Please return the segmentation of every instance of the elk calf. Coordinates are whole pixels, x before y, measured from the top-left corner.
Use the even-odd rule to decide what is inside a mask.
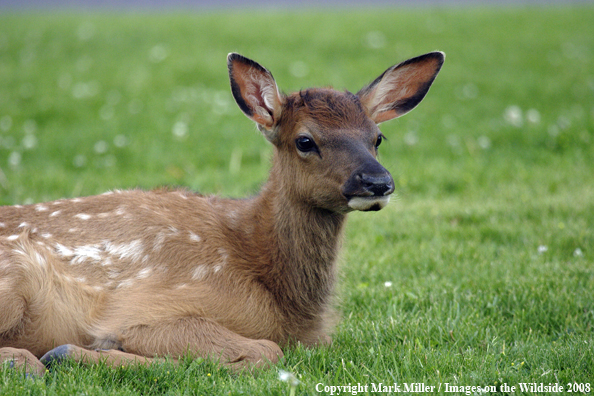
[[[240,109],[251,119],[275,149],[269,178],[256,198],[233,200],[198,195],[184,190],[116,191],[97,196],[61,200],[37,205],[0,207],[0,348],[0,359],[43,371],[37,357],[45,364],[66,357],[92,362],[102,358],[109,364],[150,361],[156,356],[178,357],[187,353],[219,359],[222,364],[235,368],[258,366],[276,362],[282,355],[281,347],[297,341],[308,346],[329,342],[333,315],[331,300],[335,279],[337,254],[347,213],[354,210],[371,211],[383,209],[395,188],[391,175],[375,158],[384,137],[376,125],[411,111],[425,96],[445,60],[442,52],[432,52],[393,66],[356,94],[328,89],[308,89],[288,95],[281,94],[271,73],[259,64],[233,52],[227,59],[232,93]]]

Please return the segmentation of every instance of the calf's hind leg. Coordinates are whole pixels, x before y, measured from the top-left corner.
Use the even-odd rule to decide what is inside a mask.
[[[14,338],[19,336],[22,330],[22,322],[26,304],[24,299],[19,292],[18,281],[22,275],[18,270],[19,268],[11,258],[9,254],[9,250],[6,246],[0,245],[0,365],[6,364],[9,368],[23,368],[27,374],[32,374],[43,375],[45,372],[45,366],[28,350],[2,346],[10,343]]]
[[[0,347],[3,340],[9,340],[19,333],[21,324],[26,307],[26,303],[22,293],[22,280],[26,278],[26,274],[23,269],[10,253],[11,247],[0,243]]]

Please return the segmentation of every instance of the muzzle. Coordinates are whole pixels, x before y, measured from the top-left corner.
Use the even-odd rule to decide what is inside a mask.
[[[394,190],[394,182],[390,173],[378,162],[374,159],[366,162],[354,171],[343,187],[342,193],[346,197],[349,207],[354,210],[367,211],[377,211],[386,206],[390,199],[390,195]]]

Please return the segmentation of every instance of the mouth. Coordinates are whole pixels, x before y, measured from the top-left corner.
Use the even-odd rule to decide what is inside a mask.
[[[390,199],[390,195],[383,196],[369,196],[365,197],[355,196],[351,197],[348,201],[348,205],[350,209],[361,211],[378,211],[385,207],[389,203]]]

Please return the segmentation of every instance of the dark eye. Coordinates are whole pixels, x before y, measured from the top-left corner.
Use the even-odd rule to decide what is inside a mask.
[[[377,150],[385,138],[384,136],[380,134],[377,139],[375,145],[375,147]]]
[[[298,150],[304,153],[315,151],[317,152],[318,150],[317,146],[313,139],[309,137],[305,136],[301,136],[296,139],[296,146]]]

